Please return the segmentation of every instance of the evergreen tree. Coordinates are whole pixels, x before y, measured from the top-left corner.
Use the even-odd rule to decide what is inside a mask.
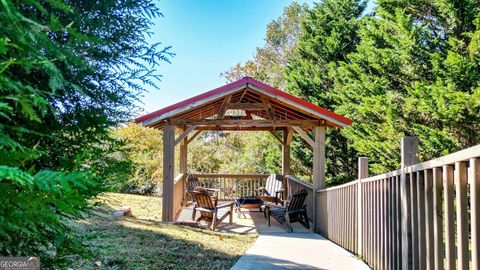
[[[358,32],[361,40],[355,52],[348,55],[346,62],[339,69],[335,80],[336,88],[334,96],[337,111],[346,115],[355,121],[352,127],[344,130],[344,134],[352,141],[352,146],[362,155],[370,157],[372,161],[372,172],[377,173],[399,168],[399,141],[402,136],[419,136],[421,144],[420,153],[421,159],[429,159],[479,143],[479,95],[478,36],[479,6],[478,1],[378,1],[375,17],[365,18],[365,26]]]
[[[80,245],[69,232],[64,220],[79,217],[82,210],[88,209],[88,199],[103,190],[103,180],[109,173],[116,173],[115,160],[110,154],[119,149],[118,143],[109,136],[109,128],[132,117],[134,103],[143,90],[143,84],[154,84],[159,75],[154,72],[159,63],[169,59],[168,48],[160,48],[159,44],[147,45],[146,38],[154,17],[162,16],[152,0],[90,1],[58,0],[54,1],[20,0],[2,0],[0,6],[0,95],[0,254],[7,256],[41,256],[44,264],[67,254]]]
[[[360,19],[365,8],[365,2],[357,0],[326,0],[315,6],[304,18],[296,52],[290,60],[286,69],[287,85],[287,91],[311,102],[328,109],[334,110],[335,100],[330,94],[335,89],[334,82],[335,74],[340,62],[345,61],[348,54],[355,51],[356,45],[360,42],[357,33],[360,26]],[[355,165],[356,161],[356,152],[348,146],[349,142],[337,129],[328,129],[327,134],[326,163],[327,171],[326,175],[328,184],[340,183],[353,179],[356,175]],[[303,163],[311,165],[311,156],[308,152],[309,146],[302,141],[295,140],[293,149],[297,156],[302,156]]]

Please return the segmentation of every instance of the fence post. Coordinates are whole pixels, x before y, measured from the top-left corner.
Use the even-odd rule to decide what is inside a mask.
[[[357,233],[358,237],[357,242],[357,254],[363,257],[363,252],[362,248],[363,244],[363,216],[364,214],[362,210],[363,208],[362,184],[362,179],[368,178],[368,163],[369,159],[366,157],[359,157],[358,162],[358,169],[357,202]]]
[[[412,247],[410,221],[411,217],[410,208],[410,190],[411,178],[408,182],[405,170],[406,167],[418,163],[418,151],[419,141],[417,137],[403,137],[401,140],[401,171],[400,185],[401,207],[401,224],[402,234],[401,241],[402,253],[401,259],[402,265],[402,269],[405,270],[411,269],[412,263]]]

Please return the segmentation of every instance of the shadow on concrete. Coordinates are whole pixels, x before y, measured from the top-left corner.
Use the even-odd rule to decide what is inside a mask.
[[[305,264],[297,263],[279,258],[274,258],[260,255],[246,254],[239,260],[236,265],[230,269],[234,270],[253,269],[260,270],[291,269],[307,269],[305,270],[315,269],[320,270],[326,268],[320,268],[314,267],[310,265]]]

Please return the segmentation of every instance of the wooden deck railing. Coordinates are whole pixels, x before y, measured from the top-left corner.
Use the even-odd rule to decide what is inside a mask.
[[[175,216],[180,208],[181,210],[182,203],[184,199],[184,187],[186,178],[186,174],[180,174],[174,179],[173,204],[173,212]]]
[[[219,200],[233,200],[237,198],[242,196],[255,195],[257,190],[258,189],[265,186],[266,180],[269,175],[263,174],[191,174],[197,177],[204,187],[210,188],[219,189]]]
[[[342,246],[360,255],[371,266],[376,269],[479,269],[480,246],[480,145],[433,160],[409,166],[402,169],[375,176],[362,179],[340,186],[317,191],[317,205],[320,233]],[[359,214],[357,209],[362,209]]]
[[[312,185],[296,178],[294,176],[288,175],[286,178],[287,190],[288,196],[286,197],[290,198],[292,194],[301,189],[301,188],[305,188],[307,190],[308,194],[306,200],[307,208],[307,212],[310,220],[312,220],[313,214],[313,203],[314,205],[313,196],[313,189]]]

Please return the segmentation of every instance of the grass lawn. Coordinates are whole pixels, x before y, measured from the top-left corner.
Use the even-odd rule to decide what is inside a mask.
[[[210,231],[161,223],[161,198],[112,193],[107,193],[98,198],[103,203],[95,209],[95,215],[87,219],[78,222],[72,225],[86,240],[93,254],[93,258],[85,259],[73,258],[68,267],[74,269],[223,269],[229,269],[252,244],[256,240],[257,234],[214,233]],[[112,215],[112,211],[119,209],[125,206],[132,208],[133,217],[127,218]],[[95,261],[102,262],[100,267],[93,266]]]

